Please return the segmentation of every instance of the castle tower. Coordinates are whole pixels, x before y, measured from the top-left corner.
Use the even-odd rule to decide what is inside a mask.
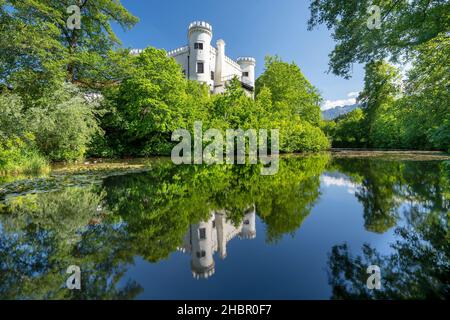
[[[214,82],[211,78],[211,72],[215,66],[211,66],[211,61],[210,56],[211,52],[212,26],[206,22],[201,21],[197,21],[190,24],[188,34],[189,59],[188,74],[188,79],[206,83],[212,87]]]
[[[242,82],[245,86],[243,87],[248,86],[248,89],[254,90],[255,86],[255,69],[256,61],[254,58],[250,57],[239,57],[236,62],[240,65],[242,72]]]
[[[255,205],[253,205],[245,211],[244,216],[243,222],[242,229],[240,233],[240,237],[244,239],[252,239],[256,237],[256,210]]]
[[[215,266],[213,258],[213,244],[214,246],[212,227],[212,220],[205,222],[201,222],[198,224],[191,226],[192,256],[191,264],[193,276],[198,279],[201,278],[207,278],[214,274]]]

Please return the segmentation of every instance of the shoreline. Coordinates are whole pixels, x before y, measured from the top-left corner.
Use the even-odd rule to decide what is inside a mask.
[[[284,153],[280,154],[280,158],[298,157],[306,157],[327,154],[335,158],[373,158],[381,160],[414,161],[443,161],[450,160],[450,154],[442,151],[404,150],[357,149],[347,148],[333,148],[329,150],[318,152],[292,153]],[[50,168],[47,173],[62,174],[68,174],[83,171],[101,171],[131,169],[141,169],[147,167],[151,163],[170,161],[170,156],[152,156],[146,157],[106,158],[88,158],[82,161],[70,162],[54,162],[49,164]],[[0,172],[0,177],[17,176],[33,176],[45,174],[45,172],[39,173],[16,173]]]

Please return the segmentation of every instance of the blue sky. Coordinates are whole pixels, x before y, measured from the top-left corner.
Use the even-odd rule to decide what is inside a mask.
[[[312,31],[307,31],[307,21],[309,17],[309,1],[304,0],[166,0],[122,0],[123,5],[136,16],[140,18],[140,22],[131,30],[124,32],[120,28],[114,27],[125,48],[144,48],[149,45],[170,50],[187,44],[187,29],[190,22],[197,20],[208,21],[213,27],[213,45],[220,37],[226,41],[226,54],[234,59],[240,56],[254,56],[257,60],[257,77],[264,69],[264,56],[278,54],[283,60],[296,63],[307,77],[320,91],[328,107],[352,102],[356,93],[363,88],[363,68],[359,65],[354,65],[352,78],[348,80],[327,73],[328,67],[328,55],[335,46],[330,32],[322,26]]]

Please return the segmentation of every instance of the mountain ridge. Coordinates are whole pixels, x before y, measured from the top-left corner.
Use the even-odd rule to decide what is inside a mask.
[[[322,115],[324,120],[333,120],[342,115],[344,115],[354,110],[361,106],[357,103],[350,105],[338,106],[330,109],[324,110],[322,111]]]

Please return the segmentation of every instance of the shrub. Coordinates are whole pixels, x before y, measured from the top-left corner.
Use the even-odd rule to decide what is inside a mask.
[[[288,153],[297,152],[316,152],[330,148],[330,143],[326,136],[321,129],[312,125],[308,122],[297,119],[279,121],[280,135],[280,151]]]
[[[89,99],[73,85],[66,84],[50,94],[41,101],[39,101],[39,105],[32,108],[28,111],[27,120],[29,128],[36,138],[36,143],[40,151],[51,160],[72,160],[84,158],[88,147],[94,136],[102,132],[98,124],[96,117],[98,113],[96,109],[97,104],[92,100]]]
[[[3,139],[0,143],[0,172],[5,173],[38,173],[48,171],[49,168],[47,160],[39,153],[33,145],[33,135],[27,134],[26,136],[27,140],[24,140],[18,137]]]
[[[38,151],[35,145],[34,136],[25,130],[25,121],[23,104],[20,98],[16,95],[6,93],[0,95],[0,172],[5,173],[37,173],[48,169],[48,162]]]

